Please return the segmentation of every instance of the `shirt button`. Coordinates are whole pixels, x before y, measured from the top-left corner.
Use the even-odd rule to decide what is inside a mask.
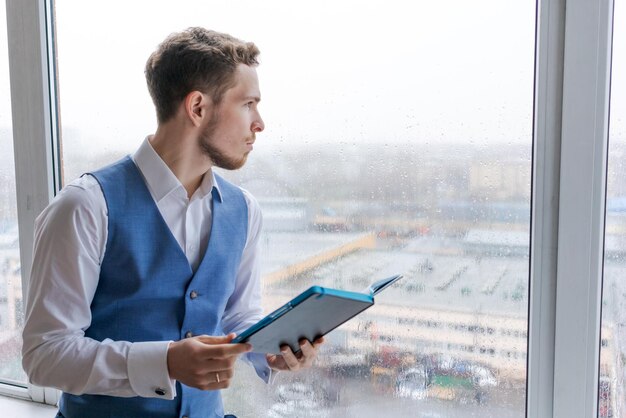
[[[165,389],[161,388],[156,388],[155,391],[156,394],[160,396],[163,396],[167,394],[165,393],[167,393]]]
[[[187,331],[185,334],[185,338],[189,338],[193,337],[193,333],[191,331]]]
[[[190,298],[193,299],[197,298],[198,294],[196,290],[190,292]]]

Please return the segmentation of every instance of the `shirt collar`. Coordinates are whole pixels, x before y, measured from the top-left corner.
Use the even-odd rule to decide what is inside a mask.
[[[203,199],[207,197],[212,197],[212,190],[215,189],[217,193],[217,196],[220,202],[222,201],[222,195],[219,186],[219,184],[216,180],[215,175],[212,169],[209,169],[205,174],[200,185],[194,194],[199,194],[199,198]]]
[[[150,143],[148,136],[142,143],[132,157],[133,160],[142,174],[150,192],[154,200],[158,203],[173,192],[183,198],[187,198],[187,193],[184,187],[178,179],[166,164],[155,151]],[[199,198],[203,199],[207,197],[211,197],[211,192],[214,186],[221,202],[222,197],[219,185],[216,180],[213,171],[209,170],[203,177],[201,184],[195,194],[199,194]]]

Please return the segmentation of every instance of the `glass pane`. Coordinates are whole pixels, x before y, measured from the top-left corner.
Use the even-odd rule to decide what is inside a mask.
[[[391,416],[434,417],[525,417],[530,201],[535,10],[534,2],[466,1],[319,1],[312,3],[273,1],[187,2],[184,8],[171,3],[150,1],[92,3],[56,1],[65,180],[133,151],[155,128],[155,117],[142,72],[147,57],[167,34],[196,25],[223,31],[256,43],[262,51],[258,70],[263,100],[260,108],[266,125],[245,168],[225,175],[257,196],[264,212],[263,253],[263,305],[267,313],[314,284],[358,292],[375,280],[398,272],[405,275],[401,282],[377,296],[375,306],[330,334],[314,370],[300,373],[281,373],[267,386],[242,364],[232,388],[224,392],[227,411],[241,417],[368,417]],[[84,62],[112,63],[92,66],[86,72]]]
[[[626,417],[626,395],[624,391],[624,367],[626,363],[626,203],[626,165],[624,161],[626,152],[626,1],[616,0],[614,6],[614,21],[609,141],[605,243],[605,256],[602,303],[602,314],[599,395],[599,409],[598,414],[599,418],[616,417]]]
[[[19,251],[15,172],[12,129],[7,35],[6,8],[6,0],[0,0],[0,69],[0,150],[0,218],[0,381],[17,382],[26,382],[26,378],[21,366],[21,333],[23,321],[20,259]]]

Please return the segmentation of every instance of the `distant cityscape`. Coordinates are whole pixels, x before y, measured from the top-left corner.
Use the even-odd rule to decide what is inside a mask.
[[[468,144],[445,144],[424,146],[372,144],[364,146],[341,142],[331,146],[304,145],[297,151],[254,153],[245,169],[223,175],[255,194],[264,212],[263,260],[264,304],[267,313],[312,284],[359,291],[378,278],[401,272],[406,277],[379,296],[375,307],[331,333],[315,371],[299,376],[279,376],[273,388],[263,386],[242,369],[241,377],[225,395],[227,406],[240,417],[272,417],[293,416],[293,411],[314,410],[308,416],[376,417],[392,412],[401,417],[417,405],[434,416],[459,417],[474,409],[480,416],[525,417],[531,166],[531,144],[481,147]],[[626,299],[626,262],[626,173],[622,163],[625,149],[615,145],[610,160],[602,339],[600,418],[625,415],[623,383],[626,345],[621,329],[626,323],[626,315],[620,307]],[[25,380],[19,364],[19,331],[22,321],[22,300],[12,156],[0,155],[0,374],[15,382]],[[67,180],[119,158],[119,153],[104,154],[64,154],[65,176]]]

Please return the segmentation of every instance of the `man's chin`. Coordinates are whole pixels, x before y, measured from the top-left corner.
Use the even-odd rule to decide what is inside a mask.
[[[218,167],[223,169],[232,171],[237,170],[243,167],[247,161],[247,158],[249,153],[246,153],[243,158],[242,158],[238,160],[231,159],[227,161],[226,160],[218,161],[214,161],[214,164]]]

